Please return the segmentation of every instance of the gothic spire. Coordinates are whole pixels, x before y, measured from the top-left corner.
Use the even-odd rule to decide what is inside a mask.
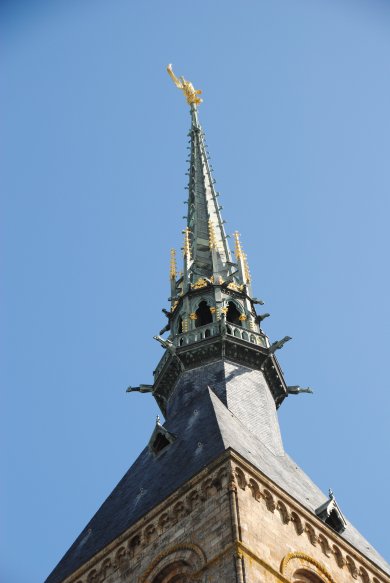
[[[190,233],[190,244],[192,261],[190,267],[190,278],[193,283],[200,277],[221,277],[226,278],[231,272],[231,255],[218,200],[218,194],[215,189],[215,184],[204,139],[204,133],[199,122],[196,104],[191,104],[191,117],[189,170],[187,227]]]
[[[219,356],[246,365],[253,365],[264,374],[277,407],[287,395],[287,387],[274,354],[290,337],[285,338],[271,345],[259,324],[269,314],[257,315],[255,305],[264,303],[252,296],[251,281],[247,259],[237,233],[235,237],[235,261],[232,260],[219,202],[202,128],[199,121],[197,108],[201,102],[199,90],[182,77],[177,78],[169,65],[168,72],[178,88],[182,90],[190,107],[191,125],[189,134],[188,208],[183,246],[183,273],[177,274],[173,253],[171,257],[170,281],[171,285],[171,311],[163,310],[169,321],[156,338],[166,350],[154,373],[155,380],[153,393],[162,410],[166,413],[175,382],[185,369],[215,359]],[[166,340],[160,336],[166,332],[170,332]]]

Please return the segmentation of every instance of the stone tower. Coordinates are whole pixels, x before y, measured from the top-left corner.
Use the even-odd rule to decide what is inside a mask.
[[[158,418],[149,443],[47,579],[47,583],[340,583],[356,581],[360,583],[390,583],[390,567],[343,515],[332,493],[325,496],[284,451],[276,411],[288,395],[310,390],[287,385],[275,354],[290,337],[271,343],[261,328],[262,321],[268,314],[257,315],[255,307],[262,301],[253,297],[247,259],[236,232],[234,260],[231,255],[202,129],[198,117],[199,92],[184,78],[177,79],[169,68],[170,75],[186,96],[191,116],[187,226],[184,233],[183,272],[177,273],[175,253],[171,255],[170,284],[170,311],[166,310],[167,325],[156,338],[164,348],[164,353],[154,372],[154,384],[130,389],[153,394],[166,420],[163,424]]]

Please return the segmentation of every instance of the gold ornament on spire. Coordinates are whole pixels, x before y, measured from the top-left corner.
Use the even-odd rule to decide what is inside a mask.
[[[243,253],[239,237],[240,236],[238,232],[237,231],[234,233],[235,243],[235,255],[237,260],[241,258],[243,258]]]
[[[187,257],[187,261],[191,259],[190,240],[189,238],[190,230],[187,226],[186,229],[184,231],[184,243],[183,254],[186,259]]]
[[[170,279],[175,279],[176,277],[177,272],[176,259],[176,253],[175,249],[172,248],[170,254]]]
[[[214,226],[211,219],[210,218],[208,222],[209,234],[209,244],[210,250],[216,250],[217,248],[217,243],[215,231]]]
[[[251,276],[248,263],[246,254],[244,252],[244,264],[245,276],[246,284],[250,284],[251,282]]]
[[[242,259],[243,269],[244,273],[243,274],[246,284],[249,284],[251,281],[251,276],[247,259],[246,255],[242,248],[238,232],[234,232],[235,242],[235,255],[237,260]]]
[[[173,72],[171,63],[167,67],[167,71],[173,81],[178,88],[183,91],[183,92],[188,104],[192,105],[196,105],[201,104],[203,100],[197,96],[203,92],[201,90],[197,90],[193,87],[192,83],[186,80],[181,76],[179,79]]]

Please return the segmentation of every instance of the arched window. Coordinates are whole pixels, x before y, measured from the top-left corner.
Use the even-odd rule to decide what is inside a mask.
[[[197,577],[206,563],[206,557],[203,551],[196,545],[191,543],[181,544],[177,545],[170,550],[164,552],[157,556],[153,563],[149,566],[141,579],[142,583],[187,583],[194,580],[198,581],[203,580]]]
[[[306,569],[298,569],[294,574],[293,583],[324,583],[323,579],[322,579],[316,574]]]
[[[189,580],[185,573],[191,572],[190,571],[189,565],[184,561],[179,560],[169,564],[160,571],[153,579],[152,583],[185,583]]]
[[[297,551],[287,554],[283,559],[281,565],[281,573],[287,580],[293,583],[335,583],[335,581],[324,565],[302,552]]]
[[[232,323],[233,324],[241,326],[242,323],[239,318],[241,314],[240,313],[236,306],[233,302],[229,302],[228,305],[228,310],[226,316],[227,321]]]
[[[204,325],[211,323],[212,323],[212,315],[209,306],[208,306],[206,301],[202,300],[200,303],[197,310],[196,309],[196,314],[195,327],[197,328]]]

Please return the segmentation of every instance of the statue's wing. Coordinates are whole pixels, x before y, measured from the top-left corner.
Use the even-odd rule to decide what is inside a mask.
[[[167,71],[171,78],[175,84],[179,89],[183,89],[183,86],[179,79],[177,78],[173,72],[171,63],[167,67]]]

